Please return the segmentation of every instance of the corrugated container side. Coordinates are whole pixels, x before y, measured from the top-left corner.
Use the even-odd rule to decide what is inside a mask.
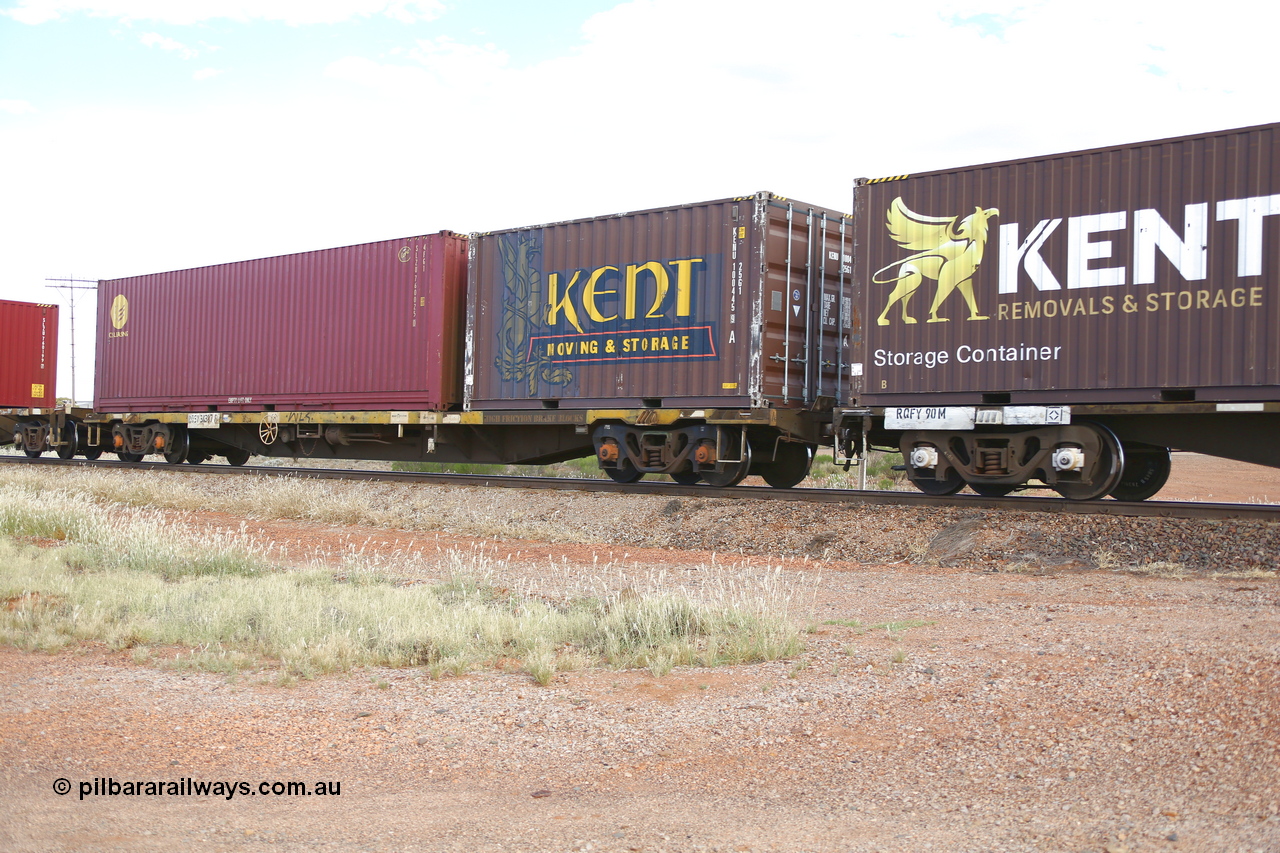
[[[835,396],[841,363],[840,310],[852,310],[849,258],[852,235],[842,214],[762,195],[516,229],[473,237],[469,280],[468,407],[473,408],[584,406],[671,406],[810,405],[819,396]],[[821,361],[805,357],[821,340],[824,347]]]
[[[855,189],[857,277],[868,321],[862,404],[910,405],[913,394],[928,393],[943,403],[982,402],[981,395],[1008,395],[1008,402],[1143,402],[1163,399],[1236,400],[1280,399],[1280,124],[867,183]]]
[[[58,334],[58,306],[52,305],[0,300],[0,408],[20,408],[53,407],[56,402],[57,344]]]
[[[443,409],[460,403],[460,338],[465,309],[466,237],[444,233],[100,282],[95,407],[107,412],[217,409],[221,411]]]

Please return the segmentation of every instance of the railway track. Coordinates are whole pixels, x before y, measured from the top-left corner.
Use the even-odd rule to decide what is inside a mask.
[[[0,464],[98,468],[112,470],[148,470],[163,474],[191,474],[261,476],[443,484],[474,487],[540,489],[694,497],[932,507],[946,506],[1013,511],[1139,517],[1259,521],[1280,524],[1280,505],[1163,501],[1124,502],[1109,500],[1075,502],[1056,497],[1010,496],[994,498],[972,495],[932,496],[914,492],[874,491],[799,488],[787,489],[742,485],[727,488],[659,482],[619,483],[603,480],[336,469],[211,465],[171,465],[160,462],[129,463],[116,461],[0,456]]]

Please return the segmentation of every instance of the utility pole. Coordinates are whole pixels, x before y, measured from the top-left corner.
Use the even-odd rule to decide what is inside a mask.
[[[68,300],[70,311],[69,315],[70,335],[71,377],[71,392],[70,396],[73,406],[76,402],[76,347],[75,324],[75,304],[77,297],[75,291],[96,291],[97,281],[73,278],[49,278],[45,281],[62,282],[64,284],[45,285],[50,288],[69,291]],[[83,284],[89,284],[94,286],[79,286]]]

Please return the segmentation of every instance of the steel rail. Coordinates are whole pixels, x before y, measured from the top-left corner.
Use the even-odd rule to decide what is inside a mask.
[[[541,489],[688,497],[909,506],[927,508],[944,506],[1014,511],[1138,517],[1254,521],[1280,523],[1280,505],[1160,501],[1123,502],[1114,500],[1072,501],[1056,497],[1008,496],[995,498],[972,495],[931,496],[916,492],[802,488],[782,489],[760,486],[717,487],[659,482],[618,483],[608,480],[335,469],[247,466],[171,464],[160,462],[127,463],[118,461],[0,456],[2,464],[101,468],[111,470],[149,470],[169,474],[233,474],[247,476],[290,476],[298,478],[393,482],[416,482],[460,486]]]

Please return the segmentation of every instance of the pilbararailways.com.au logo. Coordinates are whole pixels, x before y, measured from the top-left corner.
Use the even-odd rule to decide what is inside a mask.
[[[220,797],[228,801],[238,796],[340,796],[342,783],[338,781],[322,780],[313,782],[295,781],[268,781],[254,782],[230,780],[209,782],[186,777],[175,780],[117,780],[112,777],[96,777],[91,780],[81,780],[74,785],[68,778],[55,779],[52,786],[55,793],[64,796],[77,789],[80,801],[89,797],[132,796],[173,796],[182,797],[199,796]]]

